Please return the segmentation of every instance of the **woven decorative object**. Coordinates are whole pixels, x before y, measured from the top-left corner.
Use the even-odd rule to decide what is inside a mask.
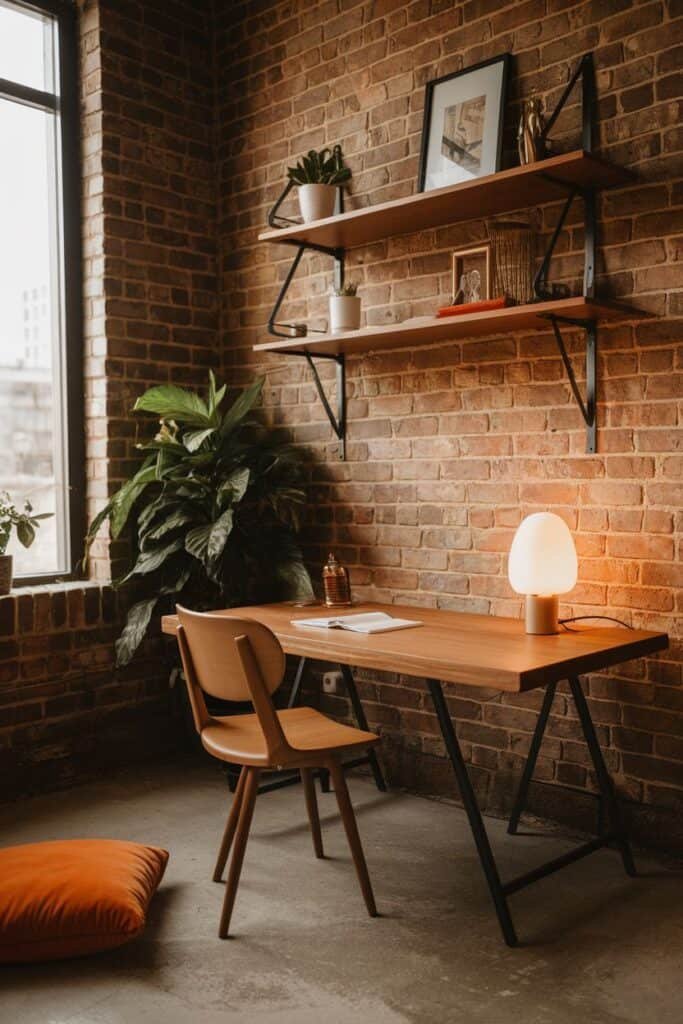
[[[494,295],[505,294],[514,304],[524,304],[533,301],[533,233],[528,223],[516,221],[490,221],[487,226],[493,251],[494,273]]]

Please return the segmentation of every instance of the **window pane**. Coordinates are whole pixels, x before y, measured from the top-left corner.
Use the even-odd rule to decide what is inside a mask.
[[[0,77],[30,87],[49,92],[54,92],[54,63],[52,51],[52,22],[50,18],[15,8],[4,6],[0,1]]]
[[[54,517],[42,523],[32,548],[23,549],[14,538],[9,550],[15,557],[15,574],[26,575],[65,571],[68,567],[63,379],[63,351],[60,306],[60,283],[58,193],[55,160],[55,115],[0,99],[0,137],[3,143],[0,165],[0,433],[0,490],[8,490],[18,507],[28,497],[37,512],[52,512]]]

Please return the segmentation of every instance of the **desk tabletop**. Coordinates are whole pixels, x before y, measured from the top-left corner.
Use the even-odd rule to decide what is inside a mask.
[[[334,612],[322,606],[297,607],[282,603],[228,609],[218,614],[254,619],[269,627],[276,635],[286,653],[326,661],[467,685],[497,687],[504,691],[521,692],[588,672],[595,671],[664,649],[668,646],[668,634],[613,627],[571,625],[574,631],[548,636],[526,635],[523,620],[418,607],[365,603],[337,611],[339,615],[381,610],[393,616],[418,620],[423,624],[415,628],[365,635],[339,629],[292,626],[292,620],[328,616]],[[173,636],[178,624],[177,615],[162,617],[162,632]]]

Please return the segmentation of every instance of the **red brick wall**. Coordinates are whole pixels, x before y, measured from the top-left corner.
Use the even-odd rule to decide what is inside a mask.
[[[212,117],[212,49],[209,5],[188,0],[86,0],[81,10],[84,296],[88,508],[91,515],[140,461],[134,446],[141,423],[129,413],[136,398],[146,386],[171,380],[200,384],[217,358],[216,220]],[[115,670],[113,642],[120,631],[125,609],[107,582],[121,566],[122,544],[111,550],[105,534],[94,546],[90,573],[99,583],[18,591],[10,598],[0,598],[0,766],[4,795],[58,786],[111,765],[154,755],[177,745],[167,685],[168,670],[159,641],[152,641],[126,670]]]
[[[562,608],[564,614],[606,613],[643,627],[669,630],[674,641],[668,653],[589,678],[590,703],[621,794],[630,799],[643,836],[652,840],[656,823],[670,845],[683,798],[683,690],[681,686],[681,432],[680,427],[683,194],[680,121],[682,13],[680,2],[446,2],[284,2],[232,5],[218,22],[221,324],[225,363],[235,381],[266,372],[268,409],[315,451],[307,549],[315,571],[331,546],[350,567],[356,596],[503,615],[519,615],[520,603],[506,581],[506,552],[522,515],[549,508],[568,520],[580,554],[580,582]],[[255,239],[285,180],[285,168],[307,149],[340,142],[353,172],[349,209],[415,192],[425,81],[509,50],[515,57],[506,133],[507,166],[513,164],[513,132],[521,98],[540,94],[550,110],[582,53],[594,50],[599,94],[599,151],[637,173],[637,185],[601,196],[598,293],[625,299],[655,317],[599,329],[599,455],[585,455],[585,433],[551,335],[524,334],[355,357],[348,361],[349,423],[348,461],[338,462],[335,442],[302,359],[254,357],[250,346],[266,338],[266,321],[292,253]],[[478,220],[390,239],[350,252],[347,277],[359,283],[366,323],[389,323],[433,311],[450,293],[450,252],[457,246],[486,237],[486,226]],[[540,695],[507,697],[461,688],[452,697],[452,710],[483,801],[493,811],[504,807],[528,744]],[[453,787],[422,682],[366,674],[362,689],[371,723],[381,729],[394,780],[448,792]],[[557,701],[536,773],[542,781],[594,788],[575,713],[564,694]],[[315,255],[305,259],[282,315],[325,327],[330,259]],[[553,278],[574,283],[582,269],[581,210],[576,208],[560,240]],[[578,146],[579,108],[575,102],[552,132],[558,151]],[[555,811],[573,806],[554,786],[535,790],[536,805]],[[537,212],[539,251],[557,219],[558,204]],[[569,337],[581,377],[582,338]]]

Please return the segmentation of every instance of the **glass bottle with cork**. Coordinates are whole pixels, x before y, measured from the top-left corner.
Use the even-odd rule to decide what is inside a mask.
[[[348,570],[338,562],[334,554],[330,553],[322,571],[322,575],[324,591],[324,602],[327,607],[343,607],[352,605],[350,586],[350,580]]]

